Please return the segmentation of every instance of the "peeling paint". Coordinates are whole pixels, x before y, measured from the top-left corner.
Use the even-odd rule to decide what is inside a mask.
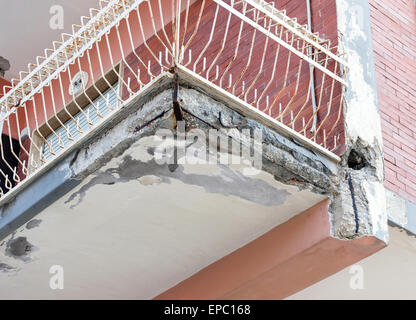
[[[147,162],[134,159],[130,155],[126,155],[122,159],[118,166],[101,171],[96,172],[91,180],[80,188],[79,190],[71,194],[66,203],[70,203],[76,199],[78,200],[70,206],[73,208],[80,204],[90,188],[98,184],[111,185],[118,183],[124,183],[137,180],[143,185],[143,181],[149,181],[149,176],[153,176],[159,178],[158,183],[170,183],[171,179],[177,179],[184,183],[202,187],[206,192],[221,194],[228,196],[236,196],[266,206],[275,206],[283,204],[290,193],[271,185],[260,179],[245,176],[241,173],[233,170],[227,166],[223,165],[219,165],[220,169],[220,173],[215,175],[193,174],[186,174],[183,165],[175,165],[175,171],[167,165],[160,165],[153,159]]]

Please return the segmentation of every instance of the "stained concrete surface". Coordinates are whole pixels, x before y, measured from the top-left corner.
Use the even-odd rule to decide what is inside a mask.
[[[0,274],[0,298],[49,298],[53,299],[122,298],[150,299],[218,259],[235,250],[325,198],[306,190],[300,190],[295,186],[288,186],[275,180],[271,174],[263,171],[252,177],[243,176],[247,165],[182,165],[172,172],[166,167],[145,171],[150,167],[155,168],[153,154],[148,151],[155,141],[152,135],[140,139],[118,156],[113,158],[94,175],[87,176],[77,188],[69,192],[39,214],[36,219],[43,221],[37,227],[20,229],[6,239],[0,250],[0,262],[3,263]],[[64,268],[65,282],[64,290],[53,290],[49,287],[50,267],[54,265],[60,265]],[[254,196],[248,196],[244,189],[253,191]]]

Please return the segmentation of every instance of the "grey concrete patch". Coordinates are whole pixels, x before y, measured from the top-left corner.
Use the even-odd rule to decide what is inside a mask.
[[[9,273],[17,270],[17,268],[9,265],[5,263],[1,263],[0,261],[0,273]]]
[[[411,232],[416,233],[416,204],[413,203],[407,200],[406,202],[406,206],[407,224],[406,226]]]
[[[386,190],[386,198],[388,218],[396,224],[403,226],[407,225],[408,221],[407,219],[406,208],[406,200],[399,195],[387,189]]]
[[[28,242],[26,237],[18,237],[16,238],[12,237],[7,243],[7,245],[5,253],[6,255],[23,261],[26,262],[31,260],[31,256],[30,253],[37,250],[37,248],[30,243]]]
[[[409,201],[398,194],[386,189],[387,201],[387,209],[389,220],[393,225],[405,230],[412,234],[416,234],[416,204]]]
[[[42,221],[41,219],[34,219],[30,221],[26,224],[26,229],[30,230],[31,229],[38,227]]]

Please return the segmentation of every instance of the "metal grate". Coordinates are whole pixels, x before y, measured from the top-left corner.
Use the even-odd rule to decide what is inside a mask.
[[[61,126],[48,136],[46,138],[43,149],[43,157],[45,161],[50,161],[53,157],[58,155],[70,145],[72,140],[79,140],[84,135],[90,131],[92,127],[98,124],[101,120],[103,118],[107,117],[114,109],[118,108],[118,102],[116,94],[118,87],[118,82],[113,87],[113,89],[108,89],[100,96],[94,100],[92,104],[87,105],[83,110],[83,112],[79,112]]]

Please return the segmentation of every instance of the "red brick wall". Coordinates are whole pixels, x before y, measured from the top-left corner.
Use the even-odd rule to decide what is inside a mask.
[[[381,114],[382,128],[384,144],[386,177],[385,186],[416,204],[416,6],[414,0],[370,0],[371,17],[379,102]]]

